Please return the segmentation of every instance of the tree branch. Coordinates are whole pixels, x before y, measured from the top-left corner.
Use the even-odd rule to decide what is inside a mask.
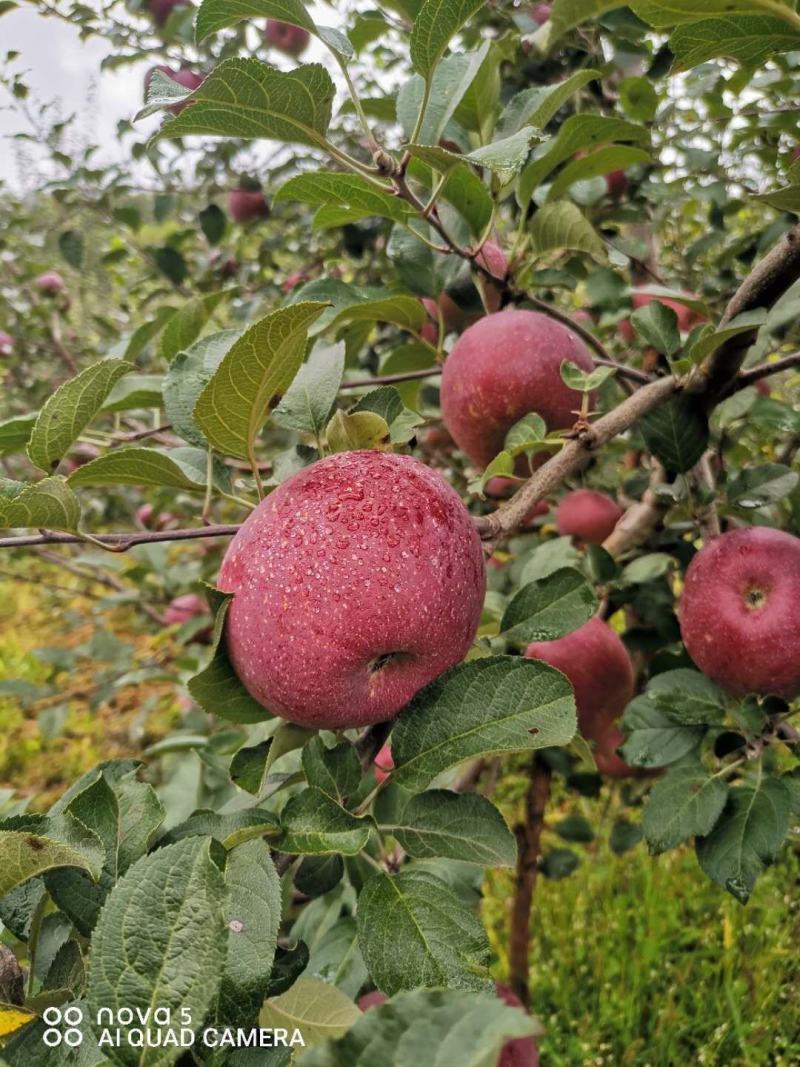
[[[761,363],[746,370],[741,371],[731,383],[726,395],[733,393],[749,386],[760,380],[788,369],[800,366],[800,350],[775,361]]]
[[[230,525],[211,525],[204,527],[190,528],[168,531],[143,531],[139,532],[99,535],[92,540],[111,547],[118,552],[123,552],[141,544],[171,541],[181,541],[204,538],[232,536],[239,530],[240,524]],[[86,539],[80,535],[46,531],[40,534],[0,538],[0,548],[14,548],[50,544],[86,544]]]
[[[493,513],[475,520],[483,540],[492,541],[512,533],[522,525],[533,506],[586,464],[597,449],[632,426],[638,419],[664,401],[682,386],[675,377],[665,377],[651,382],[639,389],[610,412],[584,430],[537,470],[514,495],[508,503]]]
[[[618,558],[631,548],[645,541],[657,526],[663,507],[653,489],[664,480],[665,472],[661,464],[655,461],[652,466],[649,487],[644,493],[641,500],[634,503],[626,510],[611,533],[601,545],[613,558]]]
[[[744,312],[758,308],[770,308],[800,276],[800,224],[796,224],[781,240],[754,268],[743,282],[726,307],[720,324],[726,323]],[[740,370],[746,354],[756,337],[757,330],[753,329],[730,339],[710,356],[700,373],[701,383],[700,391],[705,393],[713,405],[723,394]]]
[[[524,821],[515,828],[518,845],[518,853],[509,937],[509,974],[511,988],[527,1008],[530,1004],[529,975],[530,927],[533,893],[538,873],[542,830],[544,826],[544,815],[549,798],[552,773],[550,769],[535,753],[530,764],[528,787],[525,796],[525,810]]]

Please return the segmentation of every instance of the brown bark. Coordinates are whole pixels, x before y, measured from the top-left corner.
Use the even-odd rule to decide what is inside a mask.
[[[533,894],[538,874],[545,811],[550,794],[552,771],[538,755],[534,754],[530,765],[528,785],[525,796],[525,810],[524,821],[515,828],[518,846],[518,853],[509,937],[509,968],[511,988],[527,1008],[530,1003],[529,980],[529,957],[531,934],[530,925]]]

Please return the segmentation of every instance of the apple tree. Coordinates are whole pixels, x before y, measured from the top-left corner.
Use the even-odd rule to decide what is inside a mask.
[[[576,857],[568,848],[543,852],[542,835],[552,786],[595,797],[604,779],[618,782],[630,816],[614,827],[622,849],[644,837],[653,854],[693,844],[703,873],[744,904],[784,846],[800,807],[796,719],[800,689],[800,506],[797,325],[800,295],[800,181],[795,122],[800,17],[790,0],[486,3],[481,0],[408,0],[330,9],[330,25],[299,0],[202,0],[198,7],[157,1],[117,15],[46,7],[110,43],[109,66],[154,58],[144,106],[119,133],[148,189],[120,169],[99,173],[54,145],[47,208],[66,267],[58,271],[35,246],[17,258],[0,321],[10,400],[1,425],[0,547],[16,556],[41,547],[113,575],[114,589],[186,639],[177,671],[191,698],[185,729],[136,760],[110,760],[85,773],[46,814],[17,813],[0,826],[0,917],[28,962],[28,983],[9,959],[4,999],[15,1013],[8,1064],[288,1064],[328,1067],[377,1062],[536,1064],[539,1024],[527,1013],[532,901],[537,877],[569,875]],[[196,1028],[300,1028],[304,1048],[168,1047],[166,1023],[147,1018],[157,1050],[104,1042],[98,1010],[187,1009]],[[489,941],[477,911],[483,870],[513,868],[508,987],[493,982]],[[47,1007],[79,1006],[93,1026],[77,1060],[62,1048],[41,1055]],[[525,770],[524,812],[512,830],[490,795],[508,769]],[[76,290],[91,270],[105,270],[115,302]],[[9,226],[29,241],[30,204],[8,202]],[[202,773],[191,778],[176,753],[192,750]],[[83,237],[99,226],[100,255]],[[586,840],[578,820],[562,837]]]

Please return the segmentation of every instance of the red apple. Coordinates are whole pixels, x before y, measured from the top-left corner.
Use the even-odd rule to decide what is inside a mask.
[[[0,356],[4,357],[12,355],[14,344],[14,340],[11,335],[4,331],[0,331]]]
[[[560,365],[567,360],[590,372],[594,364],[583,341],[566,326],[542,313],[525,310],[505,310],[482,318],[463,333],[445,362],[441,385],[441,407],[445,425],[460,448],[480,467],[485,467],[503,448],[506,432],[525,415],[534,411],[543,418],[549,431],[570,427],[575,422],[582,394],[568,388],[561,378]]]
[[[759,379],[754,383],[754,387],[761,396],[768,397],[770,396],[770,387],[765,379]]]
[[[423,325],[420,331],[420,336],[434,346],[438,346],[439,334],[439,315],[437,302],[429,298],[422,298],[421,301],[429,318]]]
[[[563,536],[572,536],[585,543],[600,544],[609,536],[624,512],[613,499],[605,494],[590,489],[579,489],[566,494],[558,505],[556,513],[556,523],[559,534]]]
[[[284,292],[288,293],[306,281],[307,277],[305,273],[301,271],[296,271],[287,276],[281,287]]]
[[[595,617],[573,632],[558,640],[532,643],[526,649],[524,656],[550,664],[566,675],[574,688],[579,727],[584,737],[597,743],[602,747],[611,725],[622,713],[634,694],[634,670],[629,654],[620,638],[604,621]]]
[[[790,700],[800,692],[800,538],[769,527],[753,527],[733,530],[716,537],[697,553],[687,570],[679,607],[681,634],[688,653],[702,672],[731,692],[742,693],[776,694]]]
[[[497,1067],[538,1067],[539,1060],[536,1040],[532,1037],[511,1039],[503,1045]],[[525,1011],[524,1005],[511,989],[503,984],[498,982],[495,987],[497,996],[508,1005]]]
[[[228,212],[233,221],[237,223],[246,223],[255,219],[264,219],[270,217],[270,209],[261,189],[238,188],[230,191],[228,195]]]
[[[372,1008],[377,1007],[386,1002],[388,998],[385,994],[377,990],[373,990],[361,996],[358,1000],[357,1005],[362,1012],[365,1012]]]
[[[543,2],[531,5],[529,12],[530,17],[540,26],[549,20],[551,13],[551,4]]]
[[[52,271],[48,271],[38,276],[35,283],[40,292],[48,296],[58,295],[65,290],[65,282],[62,276],[58,272]]]
[[[394,764],[390,746],[388,743],[383,745],[377,754],[374,761],[374,770],[376,782],[380,784],[389,778],[391,772],[394,768]]]
[[[265,41],[270,45],[295,58],[300,56],[306,49],[310,41],[310,33],[306,29],[275,19],[268,19],[264,32]]]
[[[220,571],[219,587],[233,594],[226,622],[228,651],[237,673],[253,697],[276,714],[299,725],[327,729],[358,727],[394,718],[420,688],[463,659],[475,636],[482,609],[485,581],[481,542],[459,496],[438,474],[412,457],[375,451],[337,453],[307,467],[283,483],[252,512],[229,546]]]
[[[487,239],[476,261],[493,275],[498,280],[498,284],[493,283],[480,274],[477,275],[477,281],[480,286],[486,308],[491,314],[500,310],[502,297],[502,284],[507,277],[509,264],[504,251],[496,241]]]
[[[614,200],[620,200],[626,193],[628,186],[628,180],[624,170],[616,170],[605,175],[606,186],[609,197]]]
[[[168,625],[184,624],[194,618],[209,614],[209,607],[205,599],[196,594],[186,594],[173,599],[164,612],[164,622]]]
[[[156,24],[160,26],[166,22],[173,9],[177,7],[185,4],[188,0],[150,0],[149,7],[150,12]]]
[[[674,311],[677,317],[677,325],[680,332],[685,333],[689,331],[697,324],[706,321],[706,317],[701,313],[676,300],[658,296],[635,290],[632,296],[632,303],[634,310],[644,307],[655,300]],[[627,343],[632,343],[635,336],[633,326],[627,318],[616,324],[620,334]],[[698,299],[697,294],[685,291],[684,295],[693,299]]]

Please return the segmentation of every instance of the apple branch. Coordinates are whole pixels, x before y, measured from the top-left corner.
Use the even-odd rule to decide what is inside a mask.
[[[758,381],[786,370],[800,366],[800,350],[777,360],[762,363],[740,372],[731,383],[726,395],[735,392],[752,385]]]
[[[524,799],[525,809],[523,822],[515,827],[518,846],[518,853],[509,937],[509,976],[511,988],[527,1008],[530,1004],[529,971],[530,928],[532,899],[539,868],[540,845],[546,807],[549,799],[552,774],[550,767],[535,753],[530,762],[528,783]]]
[[[144,531],[101,535],[91,538],[92,542],[111,547],[115,552],[123,552],[141,544],[232,536],[238,531],[240,524],[202,526],[168,531]],[[0,538],[0,548],[14,548],[53,544],[86,544],[87,538],[79,534],[46,531],[36,534]]]

